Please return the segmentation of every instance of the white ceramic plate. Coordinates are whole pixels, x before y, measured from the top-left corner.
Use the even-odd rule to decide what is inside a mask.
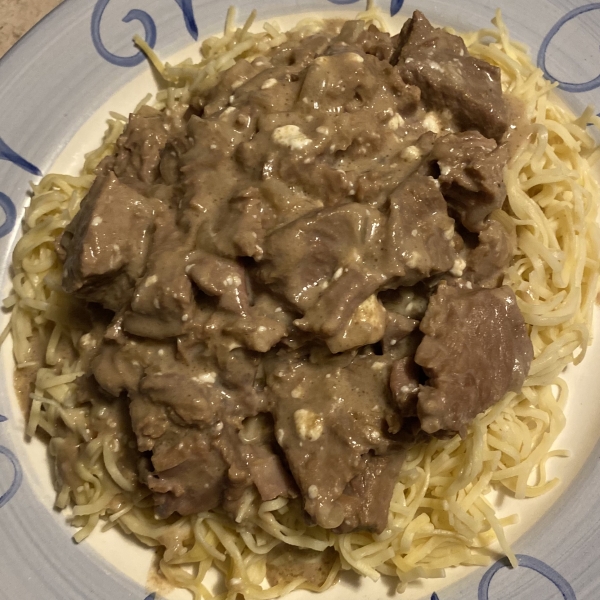
[[[198,52],[193,42],[221,30],[227,4],[217,0],[101,0],[87,1],[66,0],[0,61],[0,288],[5,294],[9,288],[8,266],[25,204],[30,180],[50,170],[75,173],[85,152],[98,144],[108,110],[129,111],[154,84],[146,63],[130,42],[134,33],[142,34],[163,58],[183,57]],[[427,581],[410,588],[404,599],[475,600],[576,599],[591,600],[600,597],[600,514],[594,509],[600,494],[600,447],[597,443],[600,419],[600,345],[593,345],[582,365],[567,372],[571,393],[567,410],[568,424],[557,445],[572,450],[572,457],[553,462],[551,475],[559,475],[563,481],[557,489],[540,499],[516,502],[504,500],[500,513],[519,512],[522,523],[507,530],[524,569],[510,570],[500,561],[491,567],[449,570],[447,579]],[[95,535],[90,541],[76,547],[63,515],[52,511],[54,496],[44,448],[40,442],[25,443],[22,418],[12,390],[12,359],[8,343],[1,350],[0,375],[0,600],[42,600],[142,600],[160,595],[148,573],[152,553],[116,532]],[[565,101],[578,111],[591,102],[600,107],[600,65],[597,46],[600,40],[600,3],[580,4],[573,0],[494,0],[376,0],[389,19],[393,30],[418,7],[434,22],[465,30],[487,26],[499,6],[514,38],[527,43],[537,64],[561,84]],[[292,24],[297,14],[352,15],[364,7],[362,0],[233,0],[241,20],[255,7],[263,19],[277,19],[284,27]],[[394,594],[395,583],[385,580],[375,583],[348,576],[322,599],[360,598],[382,599]],[[292,595],[297,600],[310,597],[305,591]],[[5,326],[9,316],[0,315],[0,328]]]

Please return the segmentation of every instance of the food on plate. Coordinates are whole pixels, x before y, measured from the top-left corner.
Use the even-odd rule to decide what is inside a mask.
[[[400,590],[417,577],[438,576],[450,565],[486,563],[495,538],[512,557],[501,527],[513,518],[498,519],[485,495],[496,482],[520,497],[542,493],[555,484],[544,476],[550,445],[562,427],[563,383],[557,397],[550,386],[567,363],[581,360],[587,345],[598,263],[597,186],[590,173],[596,145],[585,129],[589,111],[577,120],[548,95],[551,88],[497,19],[498,29],[460,36],[434,26],[417,10],[394,37],[376,25],[371,11],[356,21],[305,22],[286,34],[268,24],[260,35],[227,27],[224,38],[205,41],[203,63],[165,66],[145,47],[167,84],[154,107],[144,103],[127,119],[113,118],[103,145],[88,157],[81,177],[49,175],[37,185],[14,256],[12,334],[17,365],[31,376],[19,384],[29,398],[27,432],[46,431],[56,476],[59,507],[71,506],[80,541],[103,519],[161,550],[160,572],[173,584],[210,598],[202,579],[212,565],[222,570],[232,596],[276,597],[297,588],[326,590],[344,568],[376,579],[381,574],[398,576]]]

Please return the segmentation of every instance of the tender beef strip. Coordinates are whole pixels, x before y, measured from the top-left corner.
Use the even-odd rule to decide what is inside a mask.
[[[320,525],[326,528],[339,527],[346,516],[345,507],[339,500],[348,483],[363,472],[366,467],[364,457],[371,449],[377,454],[385,453],[392,445],[388,432],[398,431],[401,425],[397,414],[392,407],[388,383],[390,366],[384,357],[371,355],[352,358],[345,355],[313,363],[301,358],[295,358],[284,356],[275,361],[267,378],[268,388],[275,397],[273,412],[277,441],[284,451],[291,471],[302,493],[305,510]]]
[[[90,360],[91,372],[102,389],[112,396],[118,396],[124,392],[138,392],[145,369],[153,364],[166,364],[174,361],[175,345],[158,343],[154,341],[130,336],[121,331],[119,325],[121,319],[117,316],[111,325],[106,331],[102,342],[94,352],[94,356]]]
[[[405,23],[400,34],[398,48],[392,62],[397,62],[402,77],[407,83],[417,85],[422,91],[424,101],[432,108],[450,111],[462,129],[475,128],[487,137],[500,141],[508,126],[508,112],[502,93],[499,69],[482,60],[470,56],[462,39],[441,29],[434,28],[420,11],[415,11],[412,18]]]
[[[438,162],[440,173],[439,180],[441,192],[458,215],[462,224],[470,231],[477,232],[483,229],[485,220],[493,210],[501,208],[506,196],[506,192],[503,179],[503,171],[508,159],[508,152],[506,146],[498,146],[494,140],[485,138],[474,130],[461,133],[447,135],[436,139],[430,158]]]
[[[432,292],[427,283],[420,283],[411,287],[400,287],[393,289],[384,290],[379,294],[379,298],[382,302],[385,308],[390,312],[397,313],[409,319],[420,321],[423,317],[426,311],[429,299]]]
[[[375,299],[369,308],[368,300],[381,286],[385,281],[385,277],[377,273],[370,273],[354,267],[346,267],[337,279],[334,273],[331,285],[328,285],[316,302],[306,310],[302,319],[294,321],[295,325],[303,331],[311,332],[324,339],[339,351],[342,347],[348,347],[349,339],[344,339],[344,328],[349,329],[360,336],[379,337],[383,334],[381,327],[377,322],[380,318],[381,311]],[[350,321],[355,314],[357,323],[362,321],[362,325],[351,327]],[[365,317],[374,319],[373,325],[365,323]]]
[[[139,386],[140,392],[150,401],[157,405],[165,405],[170,421],[184,425],[189,424],[195,425],[200,424],[212,425],[219,420],[219,410],[223,401],[222,394],[211,384],[216,376],[215,372],[205,370],[190,374],[189,369],[179,363],[174,362],[164,370],[147,371]]]
[[[92,373],[99,384],[105,391],[114,396],[119,396],[124,390],[136,390],[143,373],[143,369],[137,359],[137,357],[132,359],[127,347],[123,347],[115,343],[108,343],[103,345],[91,364]]]
[[[318,33],[307,37],[299,43],[291,40],[281,45],[270,57],[271,63],[275,66],[293,66],[303,68],[312,62],[317,56],[325,51],[329,42],[328,36]]]
[[[267,414],[260,414],[245,420],[238,434],[233,437],[221,436],[218,447],[230,466],[228,472],[230,483],[225,493],[224,509],[239,523],[243,518],[243,511],[248,508],[246,492],[255,489],[263,501],[273,500],[278,497],[294,498],[298,496],[298,490],[289,472],[285,468],[279,455],[275,453],[276,444],[274,435],[272,418]]]
[[[430,276],[450,270],[458,258],[452,242],[454,234],[454,220],[448,216],[446,203],[433,178],[414,175],[396,189],[390,198],[389,213],[382,249],[383,261],[382,269],[388,278],[396,277],[399,285],[410,286]]]
[[[218,451],[214,449],[211,443],[213,435],[209,433],[189,428],[176,428],[171,424],[168,431],[153,445],[152,458],[152,466],[141,467],[140,476],[154,494],[156,515],[160,518],[165,518],[176,512],[184,516],[216,508],[222,503],[227,482],[227,465]],[[135,431],[138,426],[136,417],[139,410],[134,399],[131,404],[132,420]],[[147,423],[150,417],[146,416],[146,428],[151,427]]]
[[[275,230],[264,241],[264,255],[258,274],[262,281],[281,294],[291,303],[301,309],[305,309],[312,305],[329,285],[336,272],[350,264],[359,256],[367,237],[367,229],[372,218],[368,208],[357,204],[348,204],[335,208],[313,212]]]
[[[223,328],[223,331],[228,334],[242,345],[251,350],[262,353],[266,353],[282,339],[286,336],[287,330],[286,326],[275,319],[266,316],[262,316],[255,311],[251,311],[250,315],[246,318],[242,319],[238,319]]]
[[[152,447],[152,472],[145,468],[142,472],[154,494],[158,515],[168,515],[175,511],[182,515],[195,513],[222,505],[237,521],[242,517],[240,510],[244,505],[244,493],[255,486],[263,501],[280,497],[297,497],[297,492],[294,482],[279,458],[272,450],[270,441],[242,441],[233,427],[217,422],[210,431],[205,429],[183,428],[172,423],[165,429],[155,429],[156,416],[152,416],[157,406],[141,411],[137,405],[140,399],[136,398],[132,403],[132,419],[137,425],[138,434],[151,443],[138,442],[141,447]],[[182,441],[182,445],[173,445],[178,439]]]
[[[219,392],[221,398],[217,403],[222,418],[230,419],[235,426],[240,426],[243,418],[266,411],[267,401],[263,389],[262,373],[259,369],[262,356],[257,352],[242,347],[239,342],[225,333],[221,311],[216,311],[205,323],[200,325],[196,340],[200,347],[199,352],[193,360],[187,363],[188,373],[194,376],[195,365],[204,363],[209,358],[214,360],[214,368],[204,370],[217,376],[215,387]],[[182,360],[179,351],[182,344],[178,344],[177,360]],[[187,329],[186,336],[192,333]]]
[[[424,432],[433,433],[442,430],[464,433],[468,424],[475,416],[495,403],[508,391],[516,391],[520,389],[528,373],[533,354],[532,346],[514,294],[508,286],[494,289],[466,290],[441,284],[432,298],[420,327],[425,336],[416,353],[415,360],[425,371],[430,380],[419,390],[418,413]]]
[[[264,301],[265,295],[259,295],[251,307],[245,283],[241,278],[226,284],[227,294],[220,297],[218,307],[211,309],[198,304],[191,321],[186,323],[186,334],[179,337],[179,344],[185,356],[190,356],[195,352],[194,345],[200,353],[207,351],[215,355],[220,363],[218,367],[236,378],[233,372],[226,364],[232,358],[231,351],[242,347],[256,353],[266,353],[283,338],[287,335],[292,319],[281,310],[275,314],[276,300]],[[199,276],[201,283],[209,290],[207,272]],[[227,266],[227,259],[223,262],[218,267]],[[242,368],[239,374],[243,374],[246,369]],[[254,361],[259,360],[259,356],[255,356]],[[220,278],[216,283],[223,284]],[[198,257],[193,260],[195,266]],[[197,315],[199,305],[201,312]],[[239,277],[229,275],[226,277]]]
[[[467,252],[466,268],[463,274],[463,279],[479,287],[497,287],[501,284],[505,270],[509,265],[514,253],[514,242],[501,223],[494,220],[489,220],[487,226],[479,233],[477,246]]]
[[[419,322],[415,319],[407,317],[399,313],[387,310],[386,313],[385,327],[383,339],[383,348],[384,354],[391,352],[395,346],[418,328]]]
[[[182,133],[170,136],[161,154],[161,158],[159,166],[160,176],[164,185],[173,186],[179,183],[181,175],[182,156],[190,150],[190,139]]]
[[[128,123],[123,133],[117,142],[117,149],[113,169],[118,177],[137,179],[146,184],[150,184],[156,181],[160,174],[159,169],[161,154],[167,142],[169,135],[169,126],[166,119],[166,113],[144,105],[137,113],[130,115]]]
[[[362,473],[349,482],[339,500],[344,509],[345,516],[343,521],[336,531],[342,533],[358,530],[365,530],[380,533],[387,527],[389,510],[393,493],[404,459],[404,453],[399,451],[385,456],[376,456],[368,455],[366,459],[366,466]]]
[[[215,296],[219,298],[219,306],[225,310],[242,315],[246,314],[250,308],[246,283],[246,274],[242,265],[232,260],[205,253],[197,253],[190,258],[190,264],[185,268],[190,277],[202,292],[210,296]]]
[[[237,146],[252,136],[256,126],[256,119],[248,121],[239,111],[230,107],[232,111],[226,111],[209,119],[200,118],[194,115],[190,119],[187,125],[186,133],[191,149],[180,156],[180,173],[177,224],[187,235],[198,234],[195,241],[199,248],[210,252],[214,252],[214,243],[205,246],[203,242],[213,242],[211,238],[199,231],[210,232],[211,225],[226,203],[254,183],[241,170],[235,159],[234,152]]]
[[[417,415],[417,405],[419,386],[420,371],[412,356],[407,356],[393,363],[390,376],[390,387],[394,401],[395,401],[403,417],[412,417]]]
[[[421,91],[415,86],[407,85],[396,69],[387,62],[379,60],[374,56],[364,54],[357,49],[350,47],[341,52],[336,48],[332,54],[319,57],[307,68],[298,100],[299,103],[318,108],[322,107],[334,114],[346,111],[345,122],[358,124],[358,119],[362,120],[362,132],[369,133],[367,120],[374,117],[366,112],[359,113],[358,109],[390,110],[407,116],[414,113],[418,106]]]
[[[280,497],[295,498],[298,494],[296,486],[291,476],[284,466],[280,458],[266,445],[251,445],[242,447],[242,451],[250,472],[253,481],[263,501],[268,501]]]
[[[246,386],[240,380],[236,387],[226,384],[221,370],[217,371],[214,359],[205,358],[190,366],[178,361],[174,353],[156,344],[160,348],[150,357],[139,356],[144,372],[137,391],[130,391],[130,414],[140,452],[150,452],[150,463],[141,467],[141,476],[154,493],[157,514],[168,517],[173,511],[184,515],[210,509],[222,504],[226,500],[229,488],[239,486],[246,477],[251,485],[254,469],[261,480],[264,494],[282,482],[277,479],[277,464],[267,456],[266,448],[247,448],[247,461],[240,469],[236,457],[241,456],[237,448],[241,443],[237,434],[244,420],[256,413],[260,406],[252,400],[254,379],[246,380]],[[266,478],[272,476],[271,488]]]
[[[434,132],[426,132],[418,137],[414,143],[409,143],[413,140],[409,136],[405,146],[400,152],[399,162],[392,165],[375,166],[358,177],[355,185],[356,191],[356,200],[380,207],[382,207],[396,188],[416,172],[422,175],[429,175],[426,162],[423,162],[423,157],[427,157],[433,148],[435,137]]]
[[[227,206],[227,210],[219,223],[213,236],[216,248],[224,255],[232,257],[250,257],[260,260],[263,255],[263,243],[266,232],[265,221],[272,220],[264,214],[268,211],[263,200],[256,194],[231,199]]]
[[[404,120],[400,113],[408,117],[417,111],[420,91],[414,86],[407,86],[394,68],[370,55],[364,55],[357,49],[348,46],[344,51],[320,57],[308,67],[298,83],[297,102],[287,110],[260,116],[257,134],[237,150],[237,157],[247,172],[261,172],[264,178],[277,178],[309,195],[321,198],[327,207],[349,199],[353,192],[355,173],[371,169],[377,157],[383,154],[392,155],[401,150],[403,146],[389,122],[397,123]],[[301,114],[316,108],[320,110],[304,119]],[[278,84],[274,85],[270,93],[277,93]]]
[[[389,33],[383,32],[373,25],[370,25],[367,29],[363,30],[358,36],[356,40],[357,45],[361,46],[365,53],[376,56],[380,60],[389,62],[395,50],[395,45]]]
[[[155,218],[156,229],[144,276],[137,284],[131,303],[131,309],[124,313],[123,328],[132,334],[151,339],[162,339],[179,336],[183,332],[186,321],[190,319],[195,308],[191,283],[185,272],[189,243],[176,226],[173,211],[164,211]]]
[[[335,51],[348,52],[348,46],[352,47],[356,47],[366,54],[376,56],[379,60],[388,62],[394,53],[396,48],[389,33],[383,32],[374,25],[367,27],[365,22],[360,20],[346,21],[343,25],[338,36],[333,39],[329,52]]]
[[[152,229],[156,205],[120,182],[110,171],[107,175],[99,176],[82,202],[80,210],[65,230],[60,240],[60,252],[64,258],[63,287],[67,293],[74,293],[92,302],[100,303],[106,308],[117,311],[131,298],[136,280],[140,277],[144,270]]]
[[[212,230],[208,232],[216,252],[227,257],[251,257],[258,261],[262,260],[264,252],[263,248],[265,236],[274,229],[322,207],[322,203],[290,189],[287,185],[277,179],[269,178],[256,187],[249,188],[242,194],[233,198],[225,205]],[[206,236],[202,242],[206,246]]]
[[[232,94],[245,83],[252,79],[264,69],[252,64],[246,60],[242,59],[236,63],[231,68],[224,72],[217,84],[209,89],[205,92],[197,96],[193,94],[191,102],[194,107],[202,107],[204,116],[209,117],[220,112],[228,106]]]

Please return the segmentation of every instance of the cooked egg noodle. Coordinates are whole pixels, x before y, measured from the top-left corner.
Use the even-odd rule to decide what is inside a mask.
[[[522,393],[511,393],[472,423],[465,438],[434,439],[410,449],[392,497],[388,526],[382,534],[359,532],[339,535],[305,523],[300,502],[280,499],[261,504],[255,494],[248,496],[237,523],[217,510],[179,519],[156,520],[148,493],[137,491],[120,469],[118,450],[106,431],[93,436],[88,405],[77,405],[73,381],[83,373],[74,350],[82,333],[69,318],[70,298],[60,289],[61,269],[54,242],[76,213],[94,178],[94,168],[113,151],[127,118],[112,112],[102,146],[87,155],[81,177],[49,174],[33,187],[33,196],[24,218],[24,233],[13,250],[13,290],[3,304],[12,311],[10,325],[17,368],[36,366],[33,340],[37,338],[44,350],[31,399],[27,429],[29,437],[41,429],[53,439],[65,429],[77,436],[81,449],[75,473],[83,483],[73,489],[64,481],[55,501],[60,509],[71,505],[76,542],[85,539],[102,518],[105,529],[116,525],[160,552],[160,572],[172,585],[190,590],[195,599],[244,597],[250,599],[277,598],[299,588],[322,592],[336,582],[339,570],[351,569],[376,581],[382,574],[398,577],[398,592],[418,578],[443,576],[446,568],[458,565],[485,565],[497,554],[488,547],[496,540],[514,565],[516,560],[502,529],[518,520],[516,516],[498,517],[485,494],[504,489],[520,499],[549,492],[559,481],[547,475],[547,459],[567,454],[550,448],[565,424],[563,410],[569,390],[559,376],[567,364],[581,362],[590,343],[591,317],[596,292],[600,240],[596,223],[598,188],[591,169],[600,156],[586,123],[600,124],[590,108],[577,118],[554,97],[551,85],[531,62],[523,45],[511,41],[499,13],[494,20],[495,28],[464,35],[471,54],[501,67],[504,92],[521,100],[533,129],[514,154],[505,174],[508,197],[504,212],[494,214],[517,237],[517,251],[504,280],[515,292],[533,343],[535,356]],[[141,40],[136,40],[171,87],[158,93],[156,105],[167,110],[177,101],[186,102],[190,90],[205,90],[215,84],[220,73],[241,58],[254,58],[287,40],[275,24],[266,25],[262,33],[249,33],[255,12],[241,29],[235,29],[230,11],[223,36],[205,40],[200,64],[164,65]],[[320,551],[333,547],[339,555],[323,584],[317,587],[301,577],[265,588],[268,553],[284,544]],[[221,572],[228,591],[215,595],[203,582],[214,566]],[[300,22],[296,30],[307,36],[323,26],[317,19]],[[361,18],[376,22],[378,16],[371,7]],[[75,359],[65,358],[59,347],[69,346]]]

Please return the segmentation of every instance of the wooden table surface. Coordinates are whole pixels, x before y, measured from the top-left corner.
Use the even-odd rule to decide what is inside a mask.
[[[0,57],[4,55],[17,40],[21,37],[43,17],[54,8],[60,4],[63,0],[0,0]]]

